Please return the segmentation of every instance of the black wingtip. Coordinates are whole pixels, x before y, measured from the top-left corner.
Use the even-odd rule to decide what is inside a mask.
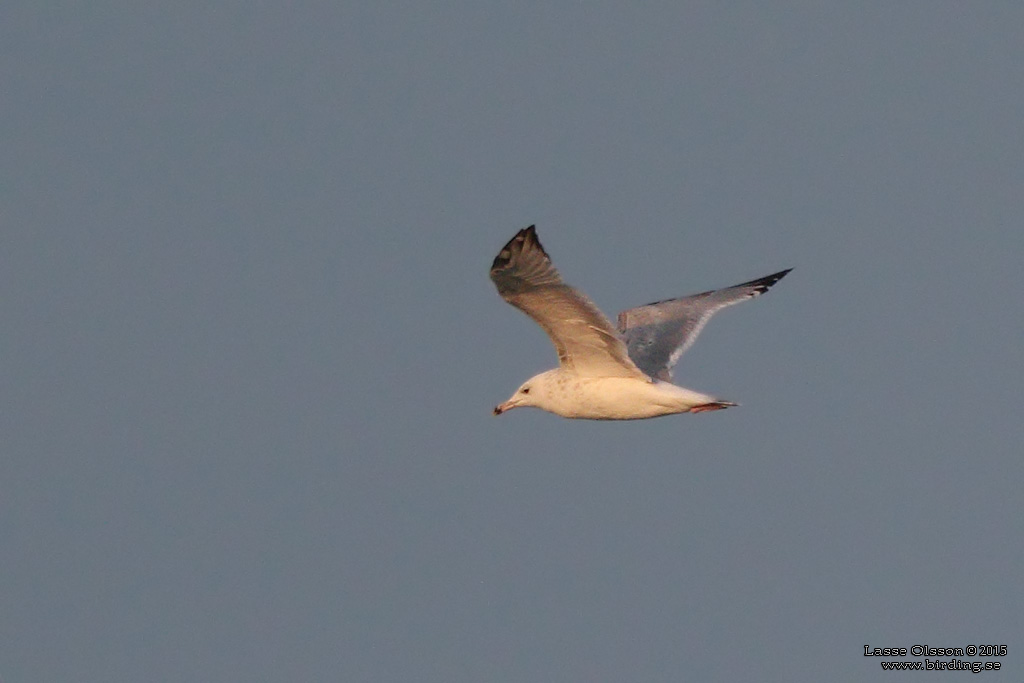
[[[517,233],[499,252],[492,263],[491,270],[503,268],[510,262],[515,254],[520,252],[528,246],[536,246],[546,257],[546,253],[537,238],[536,233],[536,226],[533,224],[518,231]]]
[[[753,287],[755,291],[755,295],[764,293],[790,272],[793,268],[789,268],[778,272],[737,286],[742,287]]]
[[[535,224],[533,224],[519,231],[512,241],[521,241],[524,245],[529,244],[539,244],[536,232],[536,228]]]

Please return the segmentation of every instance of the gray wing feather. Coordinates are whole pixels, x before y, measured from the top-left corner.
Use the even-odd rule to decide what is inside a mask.
[[[670,382],[672,369],[684,352],[691,347],[710,317],[723,308],[749,299],[764,293],[792,269],[788,269],[765,277],[731,287],[654,303],[624,311],[618,315],[619,330],[625,340],[630,358],[646,375]]]
[[[534,225],[522,230],[502,248],[492,264],[490,277],[505,300],[525,313],[541,326],[552,340],[562,366],[582,376],[602,376],[644,377],[630,358],[625,345],[609,321],[586,296],[564,283],[537,238]]]

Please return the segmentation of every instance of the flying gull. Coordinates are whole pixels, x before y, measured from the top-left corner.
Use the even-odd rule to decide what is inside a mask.
[[[559,358],[559,366],[528,379],[508,400],[494,408],[495,416],[517,407],[536,407],[567,418],[602,419],[641,419],[679,413],[695,413],[718,410],[738,405],[671,384],[671,372],[679,357],[692,345],[710,317],[719,310],[762,294],[788,273],[790,269],[735,286],[645,305],[619,313],[617,329],[584,294],[564,283],[537,238],[534,225],[519,231],[501,250],[493,262],[489,275],[503,298],[535,320],[551,338]]]

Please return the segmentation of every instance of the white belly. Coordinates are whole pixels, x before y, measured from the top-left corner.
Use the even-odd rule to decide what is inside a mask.
[[[684,412],[693,407],[717,401],[714,397],[708,396],[661,381],[650,382],[631,378],[608,377],[604,378],[578,378],[561,386],[565,394],[553,396],[554,404],[549,408],[562,417],[596,419],[642,419]]]

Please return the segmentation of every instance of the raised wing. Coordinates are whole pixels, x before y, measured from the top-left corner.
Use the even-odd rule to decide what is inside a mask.
[[[542,327],[554,344],[562,367],[583,377],[644,377],[642,373],[630,359],[625,345],[608,320],[587,297],[563,282],[537,238],[535,229],[532,225],[522,230],[502,248],[492,264],[490,275],[500,294],[506,301],[523,311]]]
[[[765,277],[724,289],[709,291],[685,297],[658,302],[627,310],[618,315],[618,325],[627,346],[629,356],[638,367],[649,376],[666,381],[671,381],[672,368],[684,352],[692,346],[700,332],[713,314],[723,308],[749,299],[764,293],[792,269],[788,269]]]

